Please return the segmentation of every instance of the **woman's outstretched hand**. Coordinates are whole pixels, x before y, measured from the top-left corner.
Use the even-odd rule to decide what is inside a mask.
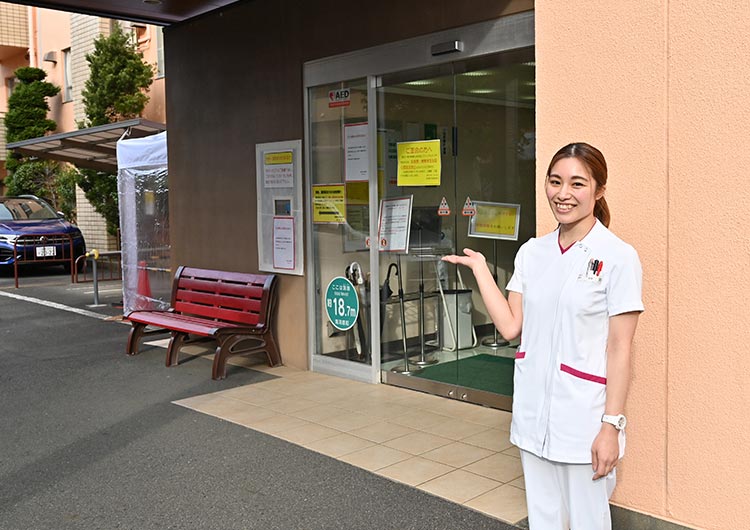
[[[453,264],[465,265],[473,271],[477,271],[477,267],[486,266],[486,258],[479,252],[474,251],[468,248],[463,249],[464,256],[454,255],[448,255],[443,257],[442,260]]]

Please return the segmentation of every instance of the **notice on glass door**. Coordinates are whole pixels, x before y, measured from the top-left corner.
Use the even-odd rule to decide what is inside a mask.
[[[313,224],[346,224],[346,205],[345,184],[324,184],[322,185],[313,185],[312,190]]]
[[[413,196],[388,199],[382,199],[380,203],[378,232],[379,246],[379,251],[408,253]]]
[[[368,181],[369,177],[368,132],[368,123],[359,123],[357,124],[347,124],[344,126],[345,154],[345,179],[347,182],[360,181]]]
[[[431,140],[398,143],[397,150],[398,161],[397,174],[397,186],[439,186],[441,182],[441,148],[439,139]]]

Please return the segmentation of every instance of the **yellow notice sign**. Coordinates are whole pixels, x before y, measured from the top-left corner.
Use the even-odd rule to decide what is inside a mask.
[[[318,224],[342,224],[346,223],[346,209],[345,184],[331,184],[329,185],[312,185],[313,201],[313,223]]]
[[[410,142],[401,142],[397,144],[397,155],[398,159],[397,174],[397,186],[439,186],[441,182],[441,168],[440,139]]]
[[[346,182],[346,201],[348,205],[369,205],[369,186],[368,182]]]
[[[286,151],[282,152],[270,152],[264,154],[264,162],[266,165],[283,164],[291,164],[293,161],[293,153],[290,151]]]
[[[476,214],[471,218],[469,229],[469,236],[495,239],[514,240],[518,240],[518,234],[520,214],[520,205],[516,204],[474,201],[474,206],[476,210]]]

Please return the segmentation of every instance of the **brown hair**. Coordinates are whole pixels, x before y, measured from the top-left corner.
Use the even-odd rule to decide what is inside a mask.
[[[586,166],[596,183],[597,188],[605,189],[607,181],[607,168],[606,161],[603,155],[597,148],[585,143],[572,143],[563,147],[553,156],[546,173],[548,179],[552,168],[559,160],[566,158],[576,158]],[[610,222],[610,211],[604,196],[595,201],[594,214],[604,226],[608,227]]]

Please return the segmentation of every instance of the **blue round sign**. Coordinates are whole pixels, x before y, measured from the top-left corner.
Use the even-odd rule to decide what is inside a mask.
[[[347,278],[340,276],[332,279],[326,290],[325,297],[325,305],[328,318],[332,325],[337,329],[343,331],[347,330],[353,327],[359,313],[359,302],[356,290],[354,286]]]

